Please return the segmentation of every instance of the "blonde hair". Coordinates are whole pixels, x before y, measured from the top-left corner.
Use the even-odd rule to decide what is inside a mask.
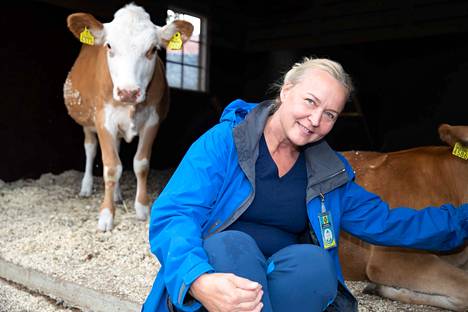
[[[325,71],[333,77],[342,84],[345,88],[347,92],[347,100],[354,90],[354,88],[351,77],[346,73],[341,65],[337,62],[333,61],[329,59],[321,58],[304,57],[302,62],[295,63],[287,73],[282,78],[279,83],[275,83],[273,87],[277,92],[277,103],[279,100],[279,94],[282,88],[286,83],[290,83],[294,85],[300,82],[303,78],[306,72],[310,69],[319,69]]]

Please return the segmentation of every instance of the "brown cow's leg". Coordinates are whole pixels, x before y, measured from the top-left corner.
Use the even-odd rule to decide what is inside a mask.
[[[98,140],[97,142],[96,134],[91,130],[89,128],[83,127],[85,137],[84,144],[86,159],[85,172],[82,181],[80,193],[79,195],[84,197],[88,197],[92,195],[93,179],[93,165],[96,154],[97,146]]]
[[[159,122],[145,127],[140,131],[138,148],[133,162],[135,174],[137,178],[137,191],[134,205],[136,213],[137,219],[142,220],[146,220],[149,214],[149,209],[150,199],[147,192],[147,178],[149,173],[151,152],[153,143],[159,128]]]
[[[113,194],[113,199],[115,203],[117,203],[121,204],[123,200],[122,193],[121,195],[121,190],[119,180],[117,180],[115,184],[115,186]],[[115,143],[117,155],[119,155],[120,149],[120,145],[121,141],[118,137],[115,141]]]
[[[450,254],[443,255],[439,255],[442,259],[459,268],[466,270],[468,270],[468,244],[464,244],[466,245],[460,249],[459,252],[455,252]]]
[[[443,296],[435,294],[429,294],[421,293],[404,288],[395,287],[380,285],[370,284],[365,288],[363,292],[369,294],[377,295],[394,300],[396,300],[407,303],[428,305],[440,307],[442,306],[445,308],[456,311],[467,311],[463,308],[457,308],[457,304],[452,302],[450,298]]]
[[[99,212],[98,230],[103,231],[108,231],[112,229],[115,212],[115,207],[113,201],[114,190],[116,185],[121,177],[122,169],[121,163],[117,151],[115,138],[106,129],[102,128],[97,130],[102,153],[102,158],[104,167],[103,174],[105,189],[104,199],[101,205]]]
[[[353,280],[362,281],[367,280],[366,269],[368,261],[370,254],[371,245],[341,230],[340,236],[339,247],[339,254],[340,262],[342,265],[342,269],[343,275],[346,280]]]
[[[468,272],[460,269],[443,260],[439,257],[433,254],[411,250],[381,247],[373,246],[367,268],[367,274],[370,281],[378,285],[375,289],[379,295],[404,302],[431,305],[447,309],[458,311],[465,311],[468,307]]]

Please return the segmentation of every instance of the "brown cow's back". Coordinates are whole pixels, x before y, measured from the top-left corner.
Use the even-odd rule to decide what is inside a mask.
[[[369,280],[376,285],[373,292],[392,299],[407,302],[432,305],[463,312],[468,306],[468,273],[462,269],[468,264],[468,250],[466,246],[447,254],[439,255],[427,252],[401,248],[375,246],[366,243],[346,233],[341,233],[340,238],[339,254],[345,280]],[[392,153],[360,152],[343,152],[356,173],[356,182],[368,190],[378,195],[393,208],[401,206],[419,209],[429,206],[438,206],[449,203],[457,206],[468,202],[468,162],[453,155],[450,147],[422,147]]]
[[[468,163],[464,160],[452,155],[450,147],[421,147],[403,151],[384,154],[372,152],[347,152],[343,153],[350,163],[356,173],[356,182],[364,187],[369,191],[377,194],[392,207],[405,206],[415,208],[423,208],[427,206],[437,206],[447,203],[458,205],[468,201]]]
[[[416,148],[397,152],[387,153],[360,151],[342,152],[356,172],[356,182],[370,192],[377,194],[393,208],[403,206],[419,209],[429,206],[436,206],[448,203],[459,205],[468,201],[468,162],[451,154],[451,147],[438,146]],[[340,241],[340,255],[344,278],[350,280],[367,280],[366,269],[371,250],[370,245],[346,233],[342,233]]]

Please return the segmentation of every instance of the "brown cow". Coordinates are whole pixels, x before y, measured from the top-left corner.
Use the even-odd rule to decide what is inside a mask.
[[[90,196],[92,191],[92,167],[96,152],[98,138],[102,153],[103,173],[105,184],[105,194],[99,213],[98,230],[105,231],[112,229],[115,210],[114,201],[121,200],[119,184],[122,168],[118,153],[121,137],[128,143],[136,136],[140,137],[133,165],[137,180],[137,192],[134,205],[138,219],[145,220],[149,213],[150,200],[146,188],[152,145],[161,122],[166,116],[169,108],[168,89],[162,61],[157,57],[157,50],[161,47],[165,47],[176,32],[180,32],[182,41],[186,41],[191,35],[193,27],[189,22],[179,21],[160,27],[153,24],[148,13],[142,8],[133,4],[129,4],[115,13],[113,21],[109,23],[102,23],[89,14],[83,13],[70,14],[67,20],[70,31],[79,39],[86,28],[94,39],[93,45],[84,44],[64,84],[64,100],[70,116],[83,127],[85,138],[86,167],[81,187],[80,196]]]
[[[405,302],[430,305],[458,311],[468,311],[468,245],[447,254],[435,254],[423,251],[370,245],[345,233],[341,236],[339,253],[345,279],[352,280],[367,280],[374,283],[367,287],[367,291],[376,293],[384,297]],[[403,206],[422,208],[429,206],[439,206],[445,203],[459,205],[468,202],[468,161],[452,155],[451,147],[433,147],[416,148],[392,153],[360,152],[347,152],[343,153],[356,172],[356,182],[368,190],[377,194],[392,207]],[[450,144],[459,142],[468,147],[468,126],[453,127],[443,124],[439,129],[441,139]]]

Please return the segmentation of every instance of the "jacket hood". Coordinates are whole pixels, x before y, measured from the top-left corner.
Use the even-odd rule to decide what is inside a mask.
[[[230,122],[234,124],[237,124],[244,120],[246,116],[257,104],[255,103],[249,103],[244,101],[240,99],[236,99],[227,106],[224,110],[220,118],[220,122],[226,122],[224,121]]]

